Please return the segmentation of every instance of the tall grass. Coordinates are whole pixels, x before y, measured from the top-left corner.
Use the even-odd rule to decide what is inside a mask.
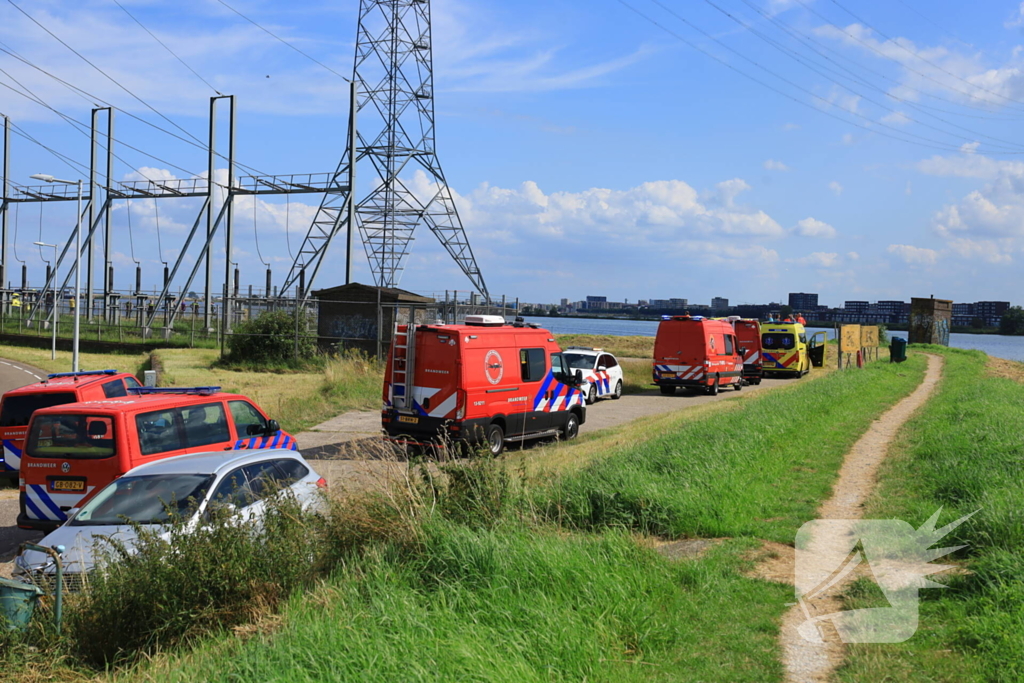
[[[867,514],[872,517],[901,519],[918,526],[941,506],[943,510],[940,525],[978,510],[972,518],[939,542],[938,546],[968,545],[955,556],[966,570],[946,579],[949,589],[923,591],[919,633],[906,643],[893,645],[853,645],[849,663],[841,672],[843,680],[1024,681],[1024,488],[1021,484],[1024,474],[1024,385],[1009,379],[991,376],[986,371],[986,356],[982,352],[929,347],[945,356],[944,378],[935,397],[900,431],[896,453],[883,467],[878,490],[868,503]],[[851,605],[865,606],[870,602],[852,594]]]
[[[668,537],[749,535],[790,543],[798,527],[813,516],[818,503],[827,496],[847,450],[881,412],[911,391],[921,380],[925,359],[914,355],[902,365],[871,363],[862,371],[836,372],[794,390],[762,394],[739,410],[709,416],[699,422],[687,424],[541,487],[535,493],[535,502],[551,520],[579,529],[626,528]]]

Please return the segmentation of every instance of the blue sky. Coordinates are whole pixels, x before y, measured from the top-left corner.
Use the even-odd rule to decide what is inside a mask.
[[[615,300],[680,297],[703,303],[720,294],[737,303],[779,300],[791,291],[817,291],[823,303],[928,296],[1019,301],[1024,243],[1024,150],[1018,131],[1024,115],[1024,5],[1014,2],[767,0],[622,0],[483,3],[467,0],[433,0],[438,152],[490,291],[533,302],[600,294]],[[341,156],[347,113],[345,82],[211,0],[156,1],[122,0],[122,4],[218,91],[238,96],[238,159],[267,173],[331,172]],[[159,45],[112,0],[15,2],[177,125],[203,139],[211,89]],[[351,70],[357,3],[228,1],[236,8],[343,75]],[[262,285],[266,260],[279,283],[315,211],[316,197],[298,196],[289,204],[273,197],[256,203],[257,253],[251,200],[239,200],[236,247],[244,284]],[[123,204],[114,212],[116,285],[128,286],[140,261],[148,285],[156,284],[162,260],[174,259],[198,208],[192,199],[160,203],[160,258],[153,202],[133,202],[131,235]],[[167,129],[167,124],[4,2],[0,4],[0,46],[89,92]],[[119,114],[116,137],[161,159],[121,148],[115,177],[187,177],[205,168],[205,152]],[[44,108],[0,85],[0,110],[35,139],[82,163],[88,163],[88,139]],[[417,292],[468,289],[468,283],[428,231],[419,232],[400,285]],[[15,79],[49,105],[81,121],[88,121],[89,100],[7,54],[0,53],[0,83],[18,89]],[[12,180],[24,184],[32,172],[74,177],[76,171],[17,134],[13,139]],[[27,263],[33,284],[41,281],[39,205],[19,206],[17,257]],[[70,205],[45,205],[41,233],[44,242],[65,239],[74,222]],[[342,281],[343,253],[336,250],[317,284],[328,287]],[[358,253],[357,279],[368,280],[365,257]]]

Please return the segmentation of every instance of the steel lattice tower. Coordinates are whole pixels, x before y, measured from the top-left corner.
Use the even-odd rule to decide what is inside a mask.
[[[360,85],[358,158],[369,162],[360,176],[374,188],[356,204],[361,234],[376,284],[390,287],[397,286],[415,228],[422,223],[428,226],[481,294],[488,293],[435,152],[432,49],[429,0],[361,0],[353,79]],[[430,186],[428,193],[415,194],[400,177],[410,178],[417,169],[424,171]],[[370,164],[376,177],[367,178]]]

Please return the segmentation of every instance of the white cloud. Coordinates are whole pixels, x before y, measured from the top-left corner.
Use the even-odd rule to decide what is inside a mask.
[[[840,256],[836,253],[818,252],[814,252],[806,256],[787,260],[791,263],[798,265],[819,268],[835,268],[840,262]]]
[[[859,260],[860,256],[858,252],[851,251],[846,254],[847,258],[852,261]]]
[[[843,192],[844,188],[838,181],[831,181],[828,186],[829,188],[836,196],[840,196]]]
[[[1014,13],[1004,22],[1004,27],[1009,29],[1024,26],[1024,2],[1022,2],[1016,9]]]
[[[902,260],[909,265],[932,265],[936,263],[939,253],[933,249],[917,247],[911,245],[897,244],[890,244],[887,248],[887,252],[894,255]]]
[[[789,167],[785,164],[783,162],[771,159],[769,159],[763,162],[763,166],[766,170],[779,171],[788,171]]]
[[[910,123],[911,119],[902,111],[894,111],[880,118],[882,122],[891,125],[904,125]]]
[[[828,223],[809,217],[798,222],[794,232],[801,236],[815,238],[824,238],[828,239],[835,238],[838,234],[835,228]]]
[[[841,140],[842,144],[849,146],[854,144],[855,139],[852,133],[846,133],[842,135]]]

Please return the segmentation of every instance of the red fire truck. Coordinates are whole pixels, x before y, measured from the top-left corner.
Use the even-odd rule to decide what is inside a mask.
[[[586,414],[581,373],[572,371],[563,361],[561,351],[550,332],[521,322],[507,324],[502,316],[467,316],[464,325],[399,325],[396,329],[387,363],[383,393],[382,424],[390,440],[406,444],[443,447],[445,443],[476,445],[484,442],[492,454],[499,455],[507,444],[540,437],[557,436],[567,440],[575,438]]]
[[[742,377],[749,384],[756,385],[761,383],[763,375],[761,329],[759,321],[755,319],[744,319],[736,317],[732,318],[736,339],[743,357],[743,366]]]
[[[665,316],[659,326],[655,341],[653,367],[653,381],[660,389],[662,394],[673,395],[679,386],[692,390],[700,389],[711,395],[717,395],[720,386],[732,385],[735,390],[741,390],[743,382],[742,377],[743,359],[740,355],[733,326],[731,321],[684,315],[680,316]]]

